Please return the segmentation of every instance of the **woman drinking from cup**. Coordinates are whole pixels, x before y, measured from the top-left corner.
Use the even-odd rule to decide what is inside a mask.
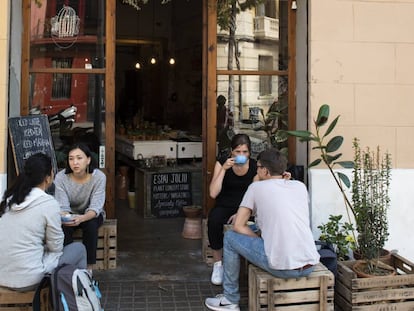
[[[244,194],[251,182],[258,180],[256,176],[257,170],[256,161],[250,158],[251,150],[251,142],[249,136],[245,134],[237,134],[232,138],[231,145],[231,154],[224,157],[219,158],[216,162],[212,179],[209,188],[210,197],[215,199],[215,205],[208,215],[208,236],[213,255],[214,264],[211,278],[211,282],[216,285],[221,285],[223,277],[222,257],[223,239],[223,229],[225,224],[232,222],[232,217],[237,211],[242,198]]]

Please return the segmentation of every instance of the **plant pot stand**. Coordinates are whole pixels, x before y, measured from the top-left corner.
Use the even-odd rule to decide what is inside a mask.
[[[352,267],[356,261],[342,261],[338,262],[338,272],[335,285],[335,297],[334,299],[337,310],[348,311],[378,311],[386,310],[401,311],[414,310],[414,264],[406,259],[396,254],[391,255],[390,265],[396,269],[398,275],[386,276],[381,276],[369,278],[358,278]]]

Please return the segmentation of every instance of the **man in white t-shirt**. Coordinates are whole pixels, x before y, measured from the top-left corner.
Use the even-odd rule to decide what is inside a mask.
[[[212,298],[206,298],[205,305],[212,310],[240,310],[238,303],[240,299],[239,286],[240,256],[244,257],[251,263],[277,277],[284,278],[296,278],[309,275],[313,270],[315,264],[319,263],[319,257],[310,227],[309,218],[308,193],[305,185],[298,181],[285,179],[284,175],[287,167],[287,160],[277,149],[271,148],[260,153],[257,160],[257,173],[260,180],[251,184],[245,194],[238,210],[233,229],[226,232],[224,239],[223,258],[224,276],[223,285],[224,293]],[[253,214],[255,217],[257,226],[261,231],[260,237],[246,223]]]

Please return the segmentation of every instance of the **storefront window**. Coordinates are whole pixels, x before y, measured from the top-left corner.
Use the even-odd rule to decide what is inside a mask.
[[[245,76],[236,76],[233,82],[235,90],[240,90],[240,84],[243,85],[243,92],[235,92],[234,106],[230,106],[226,95],[227,91],[230,87],[230,81],[229,76],[218,76],[219,85],[217,101],[217,140],[219,149],[219,153],[228,153],[232,136],[237,133],[244,133],[250,136],[252,143],[252,156],[255,157],[262,151],[270,147],[276,147],[281,150],[286,154],[288,145],[287,136],[283,131],[288,129],[288,100],[286,78],[282,76],[268,76],[249,75]],[[263,100],[258,100],[259,96],[259,84],[262,78],[272,82],[271,84],[275,91],[275,96],[267,97]],[[247,96],[247,100],[243,99]]]
[[[229,143],[232,135],[241,132],[248,134],[252,138],[254,156],[264,149],[272,146],[281,149],[287,154],[287,137],[283,135],[281,130],[286,130],[288,126],[288,44],[287,27],[288,1],[266,0],[262,3],[246,8],[238,7],[236,1],[226,3],[226,10],[219,5],[217,18],[218,22],[217,35],[217,94],[220,102],[225,101],[225,110],[217,104],[218,129],[220,126],[219,121],[221,117],[219,110],[226,111],[226,130],[218,135],[219,153],[229,147]]]
[[[105,144],[105,41],[105,0],[32,0],[30,12],[29,86],[28,91],[28,109],[31,114],[43,113],[48,115],[59,168],[65,165],[64,157],[70,144],[80,141],[87,142],[98,158],[99,147]]]

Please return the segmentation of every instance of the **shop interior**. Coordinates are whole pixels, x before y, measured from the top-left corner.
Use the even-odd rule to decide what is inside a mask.
[[[116,118],[118,130],[123,127],[128,128],[133,135],[139,135],[141,130],[149,126],[155,126],[158,130],[171,129],[185,131],[193,135],[201,135],[201,129],[202,37],[202,9],[200,1],[190,0],[181,0],[164,3],[160,1],[151,1],[141,6],[139,10],[117,0],[116,49]]]
[[[183,216],[182,205],[201,205],[201,173],[202,77],[202,2],[194,0],[178,0],[176,1],[151,1],[141,5],[139,10],[120,1],[116,5],[116,63],[115,92],[116,140],[115,144],[117,173],[117,199],[125,199],[128,195],[132,197],[129,202],[136,207],[138,213],[143,217],[170,217]],[[165,186],[154,188],[153,181],[157,178],[165,180]],[[171,182],[177,184],[177,179],[181,189],[172,190]]]

